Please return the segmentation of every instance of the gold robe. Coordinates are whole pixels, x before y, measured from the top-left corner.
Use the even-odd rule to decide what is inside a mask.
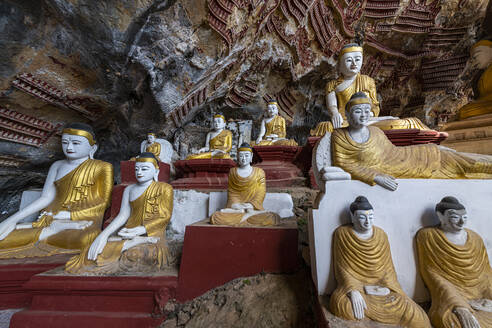
[[[286,130],[285,119],[279,115],[277,115],[269,122],[265,122],[265,127],[266,131],[264,137],[272,134],[276,134],[278,138],[280,138],[283,140],[275,140],[277,141],[263,139],[259,144],[255,146],[268,146],[272,145],[281,146],[297,146],[297,142],[292,139],[285,139],[286,135]]]
[[[68,229],[62,231],[39,242],[39,237],[43,229],[49,226],[54,219],[50,216],[44,216],[32,224],[34,228],[14,230],[4,239],[0,241],[0,258],[17,258],[50,256],[56,254],[77,253],[86,246],[91,244],[95,237],[100,233],[105,210],[109,207],[113,185],[113,169],[112,164],[98,160],[88,159],[62,178],[54,182],[56,193],[55,200],[44,210],[56,214],[61,211],[71,211],[71,220],[76,221],[86,220],[94,223],[83,230]]]
[[[478,88],[479,96],[477,100],[473,101],[462,107],[459,111],[459,120],[461,120],[472,117],[480,115],[492,113],[492,65],[490,65],[481,76],[478,82]]]
[[[155,142],[149,146],[146,147],[145,151],[148,152],[153,153],[158,160],[161,152],[161,145],[159,142]]]
[[[359,291],[364,299],[368,309],[364,311],[365,318],[382,323],[410,327],[421,328],[430,327],[430,323],[425,311],[421,308],[403,292],[397,278],[391,256],[390,246],[385,232],[377,227],[373,227],[373,236],[365,240],[357,237],[351,226],[341,226],[334,232],[333,241],[333,257],[334,269],[337,286],[330,299],[330,309],[333,314],[347,320],[356,320],[354,316],[351,302],[348,293],[353,290]],[[364,286],[375,285],[390,289],[390,294],[383,296],[365,294]]]
[[[131,251],[135,252],[134,248],[139,248],[138,253],[131,256],[136,257],[148,257],[147,262],[153,263],[156,270],[163,268],[169,264],[168,257],[168,250],[165,235],[166,227],[171,218],[173,207],[173,188],[167,183],[153,181],[149,186],[138,198],[130,202],[131,212],[130,216],[125,225],[125,228],[134,228],[142,225],[146,228],[147,236],[154,237],[158,237],[159,241],[155,244],[141,244],[125,251],[127,253]],[[118,263],[125,240],[119,241],[109,241],[102,252],[95,261],[88,260],[87,255],[90,245],[87,246],[80,254],[73,257],[66,263],[65,270],[70,273],[81,273],[85,272],[100,273],[109,273],[118,270]]]
[[[480,236],[471,230],[466,229],[468,237],[466,243],[461,246],[449,242],[444,233],[437,227],[422,228],[417,234],[417,246],[420,272],[427,287],[430,291],[432,300],[429,316],[434,327],[441,328],[461,327],[458,317],[453,313],[454,307],[463,307],[469,309],[479,322],[481,327],[492,327],[492,313],[472,309],[468,302],[469,300],[486,298],[492,300],[492,273],[486,249]]]
[[[342,126],[345,127],[348,125],[345,111],[345,107],[352,95],[358,92],[363,92],[372,100],[372,111],[376,118],[379,114],[380,110],[379,103],[377,96],[376,86],[374,80],[370,77],[359,73],[354,80],[353,83],[344,90],[336,93],[335,88],[344,81],[343,77],[328,82],[325,89],[327,95],[332,92],[335,91],[337,100],[338,111],[342,116],[344,121]],[[311,136],[322,136],[327,132],[333,132],[333,124],[329,121],[325,122],[320,122],[315,129],[311,130]]]
[[[229,173],[228,180],[228,195],[226,208],[231,208],[232,204],[239,203],[249,203],[258,211],[264,211],[263,203],[266,193],[265,173],[261,168],[253,167],[253,170],[249,177],[243,178],[237,172],[237,168],[232,168]],[[242,226],[255,225],[266,226],[279,224],[280,217],[275,213],[269,212],[256,214],[241,222],[245,214],[241,213],[229,213],[218,211],[211,216],[210,223],[218,225],[230,225],[234,226],[238,225]]]
[[[231,159],[229,153],[232,148],[232,132],[224,129],[223,131],[213,138],[209,139],[209,147],[210,151],[202,153],[189,155],[186,159],[188,160],[193,159],[212,159],[210,158],[219,159]],[[212,151],[219,150],[226,151],[223,153],[212,156]]]
[[[453,179],[492,179],[492,162],[474,160],[462,153],[439,149],[439,145],[431,144],[398,147],[393,145],[379,128],[369,126],[370,135],[369,140],[364,143],[357,143],[350,136],[347,129],[336,129],[331,135],[331,149],[333,165],[340,167],[352,175],[352,179],[359,180],[371,185],[375,184],[374,179],[377,175],[384,174],[392,175],[396,178]]]

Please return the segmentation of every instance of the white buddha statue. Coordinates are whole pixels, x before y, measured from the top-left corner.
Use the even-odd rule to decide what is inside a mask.
[[[220,114],[215,114],[213,120],[213,129],[207,134],[206,139],[205,147],[200,149],[197,154],[188,155],[187,160],[194,159],[231,159],[229,153],[232,148],[232,132],[226,129],[225,130],[226,124],[225,117]]]
[[[269,146],[273,145],[278,146],[297,146],[297,142],[295,140],[286,138],[286,130],[285,119],[281,117],[278,113],[278,103],[274,100],[270,100],[267,105],[267,108],[265,112],[265,116],[262,120],[260,128],[260,132],[255,145],[258,146]]]

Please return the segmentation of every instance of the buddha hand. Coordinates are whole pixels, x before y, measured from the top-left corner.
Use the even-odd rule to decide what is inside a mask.
[[[267,136],[266,135],[266,139],[278,139],[278,135],[276,134],[271,134]]]
[[[333,112],[332,113],[331,121],[334,129],[337,129],[342,127],[343,122],[343,118],[341,114],[337,111]]]
[[[138,227],[130,228],[125,228],[121,229],[118,233],[118,235],[126,239],[131,239],[136,237],[142,235],[146,234],[147,232],[144,226],[136,226]]]
[[[55,219],[69,220],[71,219],[71,215],[69,211],[61,211],[54,215],[51,214],[54,220]]]
[[[374,178],[374,182],[379,185],[391,191],[395,191],[397,189],[398,185],[395,178],[392,176],[384,174],[379,174]]]
[[[96,260],[98,255],[102,252],[107,243],[108,237],[104,232],[100,234],[99,234],[93,242],[90,247],[88,252],[87,257],[90,260]]]
[[[208,147],[204,147],[202,148],[197,152],[202,153],[210,151],[209,150],[209,148]]]
[[[12,223],[7,220],[6,220],[1,223],[0,224],[0,240],[2,240],[7,237],[10,233],[11,232],[15,229],[16,225],[15,223]]]
[[[453,312],[455,313],[459,320],[462,328],[480,328],[480,324],[477,320],[469,310],[469,309],[462,307],[456,307]]]
[[[349,292],[349,296],[351,301],[354,317],[358,320],[362,320],[364,317],[364,310],[367,309],[367,306],[364,299],[359,291],[355,290],[353,290]]]

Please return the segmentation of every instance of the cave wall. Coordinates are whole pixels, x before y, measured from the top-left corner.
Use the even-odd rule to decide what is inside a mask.
[[[95,126],[100,148],[96,157],[112,162],[118,171],[118,162],[136,154],[146,132],[153,131],[171,141],[180,157],[186,156],[187,151],[202,144],[214,112],[223,112],[228,119],[259,121],[266,99],[274,97],[280,102],[280,114],[289,122],[288,134],[303,145],[311,128],[328,117],[325,107],[325,84],[337,76],[335,64],[338,51],[345,43],[355,41],[364,44],[364,73],[376,79],[383,115],[416,116],[432,126],[451,117],[455,111],[473,97],[473,82],[478,75],[469,64],[469,48],[476,40],[492,34],[492,9],[488,1],[472,0],[185,0],[178,1],[136,0],[105,1],[84,0],[8,0],[0,3],[0,188],[0,207],[4,213],[14,208],[11,199],[23,189],[41,186],[49,164],[62,157],[59,145],[61,127],[68,122],[81,121]]]

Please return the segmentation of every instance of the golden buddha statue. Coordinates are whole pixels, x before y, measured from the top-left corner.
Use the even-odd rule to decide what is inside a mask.
[[[292,139],[286,139],[286,130],[285,119],[278,114],[278,103],[274,100],[270,100],[267,105],[266,113],[267,117],[262,120],[260,128],[260,133],[258,137],[254,146],[296,146],[298,145],[296,141]]]
[[[226,129],[225,128],[226,124],[224,115],[219,114],[215,114],[213,121],[213,130],[207,134],[205,147],[201,148],[197,154],[188,155],[187,160],[194,159],[231,159],[229,153],[232,147],[232,132]]]
[[[17,258],[49,256],[54,254],[77,253],[92,242],[100,232],[104,213],[110,204],[113,185],[113,167],[109,163],[92,159],[97,147],[94,133],[91,127],[82,123],[71,123],[63,130],[61,143],[66,159],[57,161],[50,167],[41,196],[26,207],[0,223],[0,258]],[[32,223],[24,223],[18,224],[22,219],[43,209],[38,220]]]
[[[247,226],[266,226],[277,225],[281,218],[275,213],[265,211],[263,207],[263,203],[266,193],[266,184],[264,171],[260,168],[251,166],[251,162],[253,157],[252,149],[248,144],[243,143],[238,150],[238,167],[231,168],[229,173],[228,180],[227,203],[226,208],[213,213],[210,219],[210,223],[216,225]]]
[[[368,126],[372,106],[370,98],[362,92],[354,94],[346,105],[348,128],[337,129],[326,137],[331,139],[331,157],[332,165],[340,168],[349,173],[353,179],[359,180],[371,185],[378,184],[387,189],[396,190],[397,186],[396,178],[452,179],[492,179],[492,156],[462,153],[440,146],[433,144],[416,145],[401,147],[394,146],[379,128],[372,126]]]
[[[472,46],[471,51],[471,56],[474,62],[474,67],[481,69],[485,69],[478,82],[478,99],[467,104],[460,109],[458,115],[459,120],[477,116],[480,115],[492,113],[492,41],[488,40],[481,40]]]
[[[157,158],[151,153],[143,153],[136,158],[135,171],[137,183],[126,187],[123,193],[120,211],[107,228],[100,233],[91,245],[86,247],[82,252],[69,260],[66,265],[66,272],[79,274],[84,273],[107,274],[114,273],[121,270],[126,271],[145,271],[162,269],[170,263],[165,236],[166,227],[170,220],[173,208],[173,189],[169,184],[158,181],[159,168]],[[111,236],[118,230],[117,236]]]
[[[149,152],[153,154],[158,159],[159,159],[161,151],[161,144],[158,142],[156,142],[156,137],[155,133],[151,133],[153,132],[147,134],[147,142],[145,148],[145,152]]]
[[[426,328],[431,326],[425,311],[404,293],[398,281],[392,260],[388,238],[383,230],[373,225],[374,217],[373,207],[365,197],[359,195],[350,206],[352,226],[341,226],[335,230],[333,238],[333,257],[334,269],[337,286],[330,299],[330,310],[336,316],[349,320],[365,320],[369,319],[377,322],[405,327]]]
[[[465,207],[454,197],[446,196],[436,206],[436,213],[441,223],[440,226],[424,228],[419,231],[416,236],[420,272],[425,283],[431,294],[432,304],[429,312],[429,316],[434,327],[439,328],[479,328],[492,327],[492,271],[484,242],[478,234],[471,230],[464,228],[467,218]]]
[[[371,77],[359,73],[363,63],[363,48],[357,44],[352,43],[344,46],[340,52],[337,67],[340,74],[339,78],[328,82],[326,86],[326,101],[331,117],[331,122],[320,122],[315,129],[311,130],[311,136],[322,136],[326,133],[348,125],[345,108],[352,95],[358,92],[364,92],[372,100],[371,115],[370,120],[372,124],[379,127],[384,130],[399,129],[417,129],[428,130],[430,129],[417,118],[410,118],[400,119],[392,117],[379,117],[380,109],[375,82]]]

